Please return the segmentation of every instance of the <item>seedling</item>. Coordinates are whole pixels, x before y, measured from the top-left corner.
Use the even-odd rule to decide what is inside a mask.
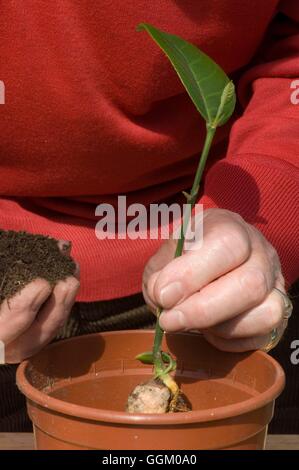
[[[181,234],[176,246],[175,257],[181,256],[183,252],[186,230],[190,222],[192,210],[197,200],[202,177],[208,156],[217,128],[225,124],[231,116],[235,108],[236,98],[234,84],[220,67],[208,56],[192,44],[175,35],[161,31],[149,24],[142,23],[138,26],[137,31],[146,31],[167,56],[198,111],[206,122],[206,135],[204,145],[200,157],[194,180],[190,193],[184,193],[186,197],[190,210],[185,211],[181,226]],[[137,359],[143,363],[153,365],[154,375],[151,381],[136,388],[129,397],[127,409],[129,412],[152,412],[152,405],[148,411],[146,402],[152,402],[152,390],[155,383],[161,389],[161,382],[169,391],[168,402],[164,407],[164,411],[160,411],[161,407],[159,402],[159,412],[186,411],[188,407],[184,403],[180,389],[171,374],[176,370],[176,362],[170,354],[162,351],[161,346],[164,333],[159,324],[161,309],[158,307],[153,350],[138,355]],[[135,406],[136,400],[145,404],[143,411],[139,406]],[[150,392],[146,389],[149,383]],[[140,393],[144,395],[140,401]]]

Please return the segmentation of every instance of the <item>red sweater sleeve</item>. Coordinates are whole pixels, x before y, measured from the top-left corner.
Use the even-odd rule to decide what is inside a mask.
[[[239,100],[245,109],[243,114],[234,124],[231,132],[229,146],[226,158],[215,163],[207,173],[204,192],[201,202],[207,207],[222,207],[240,213],[247,221],[260,229],[276,248],[280,256],[285,277],[290,284],[299,277],[299,107],[294,98],[299,97],[299,92],[292,88],[299,77],[299,0],[286,0],[280,3],[280,13],[275,19],[259,55],[259,63],[246,72],[240,81],[238,92]]]

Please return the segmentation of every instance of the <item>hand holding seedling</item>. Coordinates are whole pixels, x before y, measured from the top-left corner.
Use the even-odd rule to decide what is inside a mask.
[[[4,299],[0,306],[0,339],[5,345],[5,363],[17,363],[33,355],[52,340],[56,335],[59,329],[65,322],[75,301],[79,286],[78,275],[78,269],[74,276],[69,276],[64,280],[60,280],[52,286],[47,280],[39,278],[34,280],[23,287],[21,291],[16,293],[11,297]],[[67,248],[65,242],[59,241],[58,245],[61,251],[64,255],[68,255],[69,245]]]
[[[149,262],[145,269],[143,280],[143,290],[146,301],[156,311],[157,317],[153,350],[136,356],[140,361],[154,366],[153,380],[136,388],[128,399],[127,411],[149,413],[148,404],[152,403],[153,383],[157,384],[156,393],[162,382],[171,395],[164,403],[164,412],[175,411],[187,411],[188,407],[179,405],[183,395],[170,373],[176,371],[176,363],[169,354],[161,350],[164,331],[177,331],[195,329],[201,329],[208,340],[220,349],[231,351],[244,351],[265,346],[269,341],[269,333],[276,327],[283,328],[283,300],[273,292],[274,286],[284,290],[284,282],[277,253],[267,240],[254,227],[249,225],[239,215],[220,209],[206,211],[203,223],[204,234],[203,245],[184,252],[184,238],[190,219],[190,211],[183,216],[181,227],[181,238],[176,242],[168,241]],[[177,36],[163,32],[148,24],[140,24],[139,29],[146,31],[168,57],[194,104],[206,123],[206,137],[190,193],[184,193],[191,210],[195,206],[205,166],[217,127],[227,122],[234,110],[236,100],[234,86],[221,68],[205,54],[194,46]]]
[[[257,229],[247,223],[237,214],[221,209],[211,209],[204,212],[203,231],[203,245],[197,249],[184,252],[181,257],[173,259],[176,246],[176,240],[167,241],[148,263],[144,273],[144,297],[152,308],[159,306],[163,308],[160,318],[160,325],[166,332],[199,329],[210,343],[222,350],[236,352],[263,348],[269,341],[269,336],[274,328],[283,328],[283,317],[284,305],[282,297],[273,290],[274,286],[284,291],[284,282],[277,253],[271,245]]]

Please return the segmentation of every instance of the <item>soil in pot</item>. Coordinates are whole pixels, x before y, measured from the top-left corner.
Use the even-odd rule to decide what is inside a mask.
[[[35,235],[24,232],[6,231],[0,230],[0,303],[5,299],[10,298],[28,284],[35,279],[40,278],[47,280],[51,284],[55,284],[58,280],[62,280],[71,275],[75,272],[76,266],[71,257],[66,253],[62,253],[58,246],[57,240],[41,235]]]

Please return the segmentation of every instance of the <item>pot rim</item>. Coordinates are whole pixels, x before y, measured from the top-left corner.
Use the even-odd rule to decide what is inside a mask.
[[[276,374],[275,381],[272,386],[265,391],[244,401],[229,405],[216,408],[187,412],[163,414],[130,414],[126,412],[100,409],[70,403],[50,396],[32,386],[26,377],[26,370],[30,363],[30,358],[24,361],[18,366],[16,377],[18,387],[28,400],[37,404],[42,408],[79,419],[131,425],[171,425],[175,424],[180,425],[207,422],[230,418],[244,414],[262,407],[274,400],[279,396],[285,385],[285,374],[279,363],[273,358],[262,351],[258,350],[251,353],[263,357],[274,367]],[[129,332],[136,334],[152,334],[152,330],[121,330],[84,335],[63,340],[64,343],[86,336],[90,337],[101,335],[107,336],[125,334]],[[58,343],[51,343],[47,349],[57,346]],[[176,333],[182,335],[193,335],[197,333]]]

